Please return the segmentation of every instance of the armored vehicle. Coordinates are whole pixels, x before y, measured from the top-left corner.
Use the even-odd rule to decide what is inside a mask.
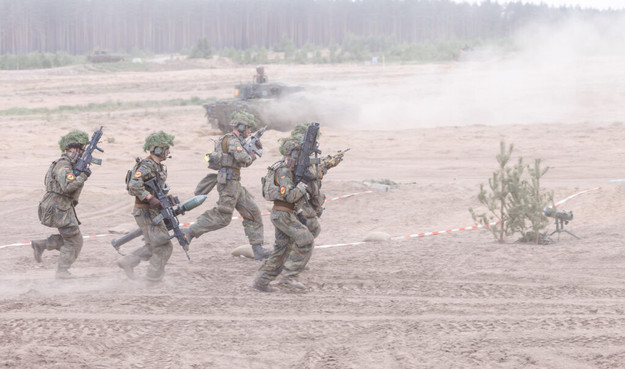
[[[103,50],[95,50],[94,52],[87,57],[88,61],[92,63],[104,63],[124,61],[124,57],[123,57],[119,55],[109,54],[107,51]]]
[[[239,84],[235,86],[235,97],[243,100],[267,98],[279,98],[284,95],[295,93],[303,90],[303,88],[298,86],[289,86],[279,83],[267,83],[267,77],[264,71],[264,67],[260,66],[256,68],[256,74],[253,78],[252,83]]]
[[[244,83],[235,85],[234,99],[216,101],[215,103],[202,105],[205,109],[208,122],[213,128],[217,128],[225,133],[231,131],[230,116],[235,111],[242,110],[254,114],[259,121],[259,126],[267,126],[272,129],[283,130],[291,129],[298,122],[293,119],[292,108],[295,100],[291,99],[285,100],[284,96],[293,95],[298,92],[303,91],[303,87],[286,85],[278,83],[269,83],[263,67],[259,65],[251,83]]]

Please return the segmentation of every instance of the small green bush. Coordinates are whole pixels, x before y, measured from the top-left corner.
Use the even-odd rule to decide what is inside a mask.
[[[208,37],[203,37],[197,40],[195,46],[191,50],[188,56],[190,59],[197,58],[201,58],[208,59],[212,57],[212,50],[209,44]]]
[[[540,185],[541,179],[548,171],[549,167],[541,168],[541,159],[535,159],[533,168],[524,164],[521,156],[515,165],[509,165],[514,145],[507,146],[503,140],[500,144],[500,152],[496,157],[498,167],[488,182],[488,190],[482,183],[477,197],[479,202],[486,207],[487,211],[479,213],[472,208],[468,209],[475,222],[487,227],[493,234],[497,241],[503,243],[506,237],[517,233],[521,233],[521,240],[537,243],[546,238],[544,230],[548,224],[548,220],[542,211],[553,201],[553,193],[544,191]]]

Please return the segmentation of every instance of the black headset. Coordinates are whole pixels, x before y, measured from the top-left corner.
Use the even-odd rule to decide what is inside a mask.
[[[242,123],[238,123],[236,127],[237,131],[241,133],[243,133],[246,129],[246,125]]]
[[[157,156],[161,156],[163,153],[163,148],[161,147],[155,147],[153,153]]]

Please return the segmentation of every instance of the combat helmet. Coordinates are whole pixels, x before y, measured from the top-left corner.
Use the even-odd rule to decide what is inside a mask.
[[[236,127],[240,124],[243,124],[252,128],[256,128],[257,126],[256,120],[253,114],[243,111],[237,111],[231,114],[231,119],[230,123],[232,127]]]
[[[288,137],[286,138],[280,138],[278,141],[280,144],[279,150],[281,154],[285,156],[290,155],[291,155],[292,151],[299,148],[301,144],[301,139],[298,139],[294,137]]]
[[[305,123],[300,123],[295,126],[291,132],[291,137],[301,140],[304,136],[308,127],[311,123],[312,122],[309,122]],[[320,129],[317,133],[317,139],[318,141],[321,135]]]
[[[151,134],[146,138],[143,148],[144,151],[152,152],[155,147],[167,147],[174,146],[174,141],[175,136],[168,134],[163,131],[159,131]]]
[[[89,137],[87,133],[83,131],[74,129],[60,139],[58,143],[60,148],[63,153],[69,148],[81,146],[79,147],[81,148],[89,142]]]

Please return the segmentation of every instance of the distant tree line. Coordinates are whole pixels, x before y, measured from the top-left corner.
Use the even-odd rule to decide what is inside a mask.
[[[299,48],[307,44],[329,47],[334,44],[342,44],[350,35],[363,38],[392,37],[396,43],[418,43],[429,41],[462,40],[505,38],[528,21],[543,20],[553,21],[574,13],[586,17],[600,16],[605,17],[621,15],[619,11],[601,11],[566,7],[554,8],[543,5],[524,4],[520,2],[503,5],[489,1],[479,4],[455,3],[448,0],[0,0],[0,54],[14,54],[34,52],[84,54],[96,48],[125,52],[136,50],[147,50],[157,53],[169,53],[191,48],[202,38],[213,49],[233,48],[240,50],[256,47],[270,48],[286,39]]]

